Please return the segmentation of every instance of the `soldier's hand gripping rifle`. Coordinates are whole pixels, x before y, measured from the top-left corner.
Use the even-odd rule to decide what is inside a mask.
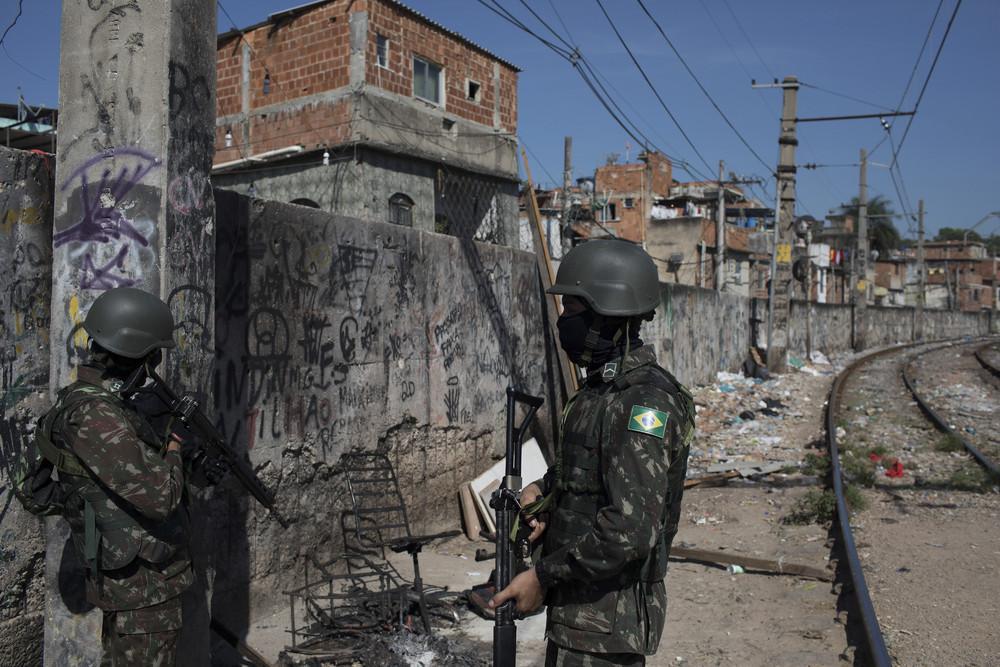
[[[261,505],[268,509],[277,522],[284,528],[288,528],[288,522],[275,507],[274,498],[243,457],[237,454],[200,408],[198,402],[189,396],[179,397],[153,369],[146,367],[145,372],[152,381],[152,386],[147,389],[157,396],[177,419],[178,419],[200,439],[208,455],[223,459],[232,473],[247,492],[251,494]]]
[[[490,504],[496,511],[496,539],[495,588],[497,592],[504,590],[511,582],[515,563],[519,559],[527,559],[529,547],[526,537],[512,540],[512,531],[518,528],[519,514],[521,509],[519,498],[522,483],[521,474],[521,454],[524,435],[537,410],[543,403],[543,398],[528,395],[508,386],[506,412],[506,470],[501,485],[492,495]],[[514,623],[515,600],[510,600],[496,608],[493,644],[493,667],[511,667],[515,666],[516,644],[516,627]],[[515,426],[515,412],[518,402],[527,405],[528,409],[520,425]]]

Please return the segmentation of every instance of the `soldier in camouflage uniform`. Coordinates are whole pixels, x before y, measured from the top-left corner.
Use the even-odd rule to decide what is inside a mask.
[[[195,580],[187,546],[187,516],[183,504],[185,477],[179,437],[156,433],[131,402],[132,392],[144,380],[143,367],[160,362],[160,349],[173,347],[173,319],[168,306],[155,296],[133,288],[115,288],[97,297],[83,324],[90,337],[90,361],[78,367],[76,381],[59,392],[57,403],[41,422],[42,433],[63,454],[57,464],[60,485],[67,497],[64,515],[70,525],[75,546],[88,567],[87,590],[89,600],[103,610],[103,666],[173,666],[182,622],[181,593]]]
[[[660,299],[657,271],[650,257],[638,246],[619,240],[598,240],[576,247],[564,258],[550,292],[563,295],[563,313],[559,320],[560,343],[573,362],[588,369],[585,383],[564,409],[557,462],[543,479],[528,486],[521,497],[528,513],[539,513],[530,520],[533,540],[545,533],[541,558],[493,599],[491,607],[514,597],[523,614],[548,604],[546,666],[644,665],[646,656],[656,653],[665,621],[666,595],[664,583],[670,546],[677,529],[694,413],[692,397],[669,373],[656,364],[653,347],[643,344],[638,332],[642,322],[651,319]]]

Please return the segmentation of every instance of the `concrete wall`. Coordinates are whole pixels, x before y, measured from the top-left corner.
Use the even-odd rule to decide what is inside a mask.
[[[324,211],[361,219],[389,222],[389,198],[398,192],[413,199],[412,219],[414,230],[434,231],[443,225],[456,235],[465,230],[450,229],[449,221],[472,220],[477,227],[470,232],[481,240],[517,246],[517,187],[515,182],[439,165],[432,162],[364,147],[352,147],[331,152],[331,163],[323,166],[321,153],[311,153],[308,160],[245,171],[216,174],[213,179],[215,186],[246,194],[253,183],[254,197],[287,203],[300,198],[312,199]]]
[[[399,474],[416,531],[458,526],[457,487],[486,468],[503,447],[504,388],[511,382],[545,396],[547,369],[535,260],[531,255],[505,247],[480,244],[381,223],[367,223],[306,208],[254,200],[218,190],[217,358],[214,389],[226,436],[249,449],[251,461],[277,496],[281,510],[295,522],[286,532],[237,492],[211,511],[233,539],[220,546],[216,561],[238,564],[215,589],[236,600],[249,589],[253,617],[272,604],[285,604],[276,593],[292,587],[307,553],[323,558],[342,548],[338,520],[346,500],[336,465],[343,451],[376,450],[389,453]],[[538,433],[547,445],[548,431],[542,427]]]
[[[682,382],[689,385],[712,382],[718,370],[735,371],[740,368],[748,353],[750,345],[750,300],[744,297],[678,284],[661,284],[661,305],[654,320],[643,325],[643,340],[655,345],[658,361]]]
[[[23,511],[10,489],[13,467],[38,418],[49,406],[48,396],[52,226],[52,160],[48,158],[0,147],[0,667],[17,667],[41,664],[45,593],[44,578],[45,541],[42,520]]]
[[[852,310],[849,305],[815,304],[811,307],[813,348],[828,354],[846,352],[852,350]],[[956,311],[925,309],[925,340],[933,340],[951,338],[968,335],[979,336],[997,332],[997,318],[991,318],[988,312],[976,313],[965,313]],[[868,347],[877,347],[913,341],[915,309],[910,307],[884,307],[868,306]],[[793,301],[791,305],[791,314],[789,338],[789,350],[800,356],[805,355],[805,302]]]

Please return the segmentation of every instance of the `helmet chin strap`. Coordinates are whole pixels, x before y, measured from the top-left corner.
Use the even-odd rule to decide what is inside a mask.
[[[600,340],[601,328],[605,321],[605,316],[595,312],[593,321],[589,329],[584,344],[584,351],[581,356],[581,360],[585,366],[589,366],[592,360],[592,354],[596,349],[597,344]],[[623,328],[618,328],[615,332],[612,339],[612,344],[616,346],[622,335]],[[630,319],[627,319],[624,330],[627,336]],[[628,341],[626,338],[626,355],[628,352]]]

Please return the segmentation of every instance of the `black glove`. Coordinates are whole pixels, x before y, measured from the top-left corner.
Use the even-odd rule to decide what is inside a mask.
[[[182,448],[182,455],[187,463],[189,470],[202,478],[209,485],[214,486],[223,480],[230,470],[228,463],[223,458],[211,456],[202,448],[193,446],[185,448],[186,444]]]

